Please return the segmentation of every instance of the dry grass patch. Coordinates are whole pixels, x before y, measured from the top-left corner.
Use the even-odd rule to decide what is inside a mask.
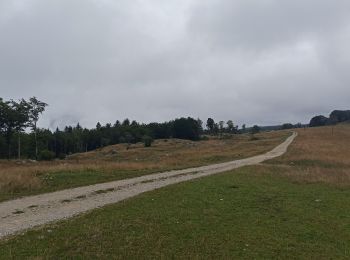
[[[314,167],[312,168],[300,169],[292,171],[286,172],[286,175],[291,178],[300,183],[327,183],[341,187],[346,187],[350,186],[350,174],[349,169],[327,169],[319,167]]]
[[[41,187],[41,180],[36,176],[35,171],[24,171],[20,168],[6,167],[2,167],[0,171],[0,195],[7,193],[19,192],[25,190],[29,191],[33,189],[37,189]]]
[[[350,125],[337,125],[339,126],[331,127],[309,128],[305,130],[298,130],[299,135],[289,149],[288,153],[279,158],[266,162],[270,164],[285,166],[280,168],[280,172],[297,182],[310,183],[316,183],[321,182],[343,187],[350,186]]]

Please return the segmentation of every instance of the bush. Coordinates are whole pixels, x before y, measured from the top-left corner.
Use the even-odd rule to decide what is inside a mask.
[[[205,141],[211,140],[208,138],[210,137],[203,135],[205,136],[202,136],[200,140]]]
[[[62,153],[61,152],[58,156],[58,157],[60,160],[64,160],[66,158],[66,154]]]
[[[281,126],[281,130],[293,129],[294,127],[294,125],[290,123],[286,123]]]
[[[40,160],[49,161],[54,159],[55,157],[55,153],[48,150],[44,150],[39,153],[39,157],[38,159]]]
[[[148,136],[145,136],[141,139],[143,139],[144,145],[146,147],[151,147],[151,146],[153,142],[154,141],[152,137]]]
[[[251,128],[251,133],[254,134],[256,134],[260,132],[261,130],[261,128],[259,126],[255,125]]]

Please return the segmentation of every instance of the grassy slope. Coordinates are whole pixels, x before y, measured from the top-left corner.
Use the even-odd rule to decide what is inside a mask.
[[[139,176],[151,173],[176,169],[180,169],[244,158],[269,151],[284,140],[289,133],[284,131],[258,134],[259,140],[250,140],[249,135],[240,135],[230,139],[219,140],[215,139],[207,141],[195,142],[173,139],[167,141],[159,140],[150,148],[144,148],[141,144],[133,145],[127,150],[125,145],[110,146],[97,151],[72,156],[69,160],[58,162],[28,163],[21,165],[9,162],[0,162],[0,201],[27,195],[42,193],[69,188]]]
[[[332,127],[325,127],[303,130],[299,130],[299,136],[296,142],[292,143],[288,153],[276,159],[267,163],[282,167],[284,175],[289,176],[290,180],[299,183],[327,183],[337,187],[350,187],[350,125],[339,125],[332,130]]]
[[[339,258],[350,257],[350,224],[349,219],[350,205],[346,202],[350,195],[350,190],[337,189],[319,184],[306,185],[294,184],[281,177],[272,176],[271,171],[265,171],[254,166],[240,170],[234,174],[228,173],[178,185],[145,194],[133,199],[89,213],[78,218],[64,222],[59,225],[52,225],[37,231],[31,231],[24,235],[0,244],[0,255],[5,258],[11,257],[78,257],[89,258],[118,256],[122,258],[160,257],[213,258],[217,257],[276,258],[302,258],[306,259]]]
[[[340,176],[349,172],[350,160],[348,146],[350,142],[350,128],[337,128],[337,136],[330,136],[328,127],[301,132],[299,137],[286,155],[267,164],[239,169],[235,171],[172,186],[144,194],[135,198],[91,212],[74,219],[39,229],[0,243],[0,254],[3,258],[14,257],[58,257],[107,258],[112,256],[138,258],[170,257],[203,258],[250,258],[345,259],[350,258],[350,182],[346,176]],[[326,153],[331,149],[334,153]]]

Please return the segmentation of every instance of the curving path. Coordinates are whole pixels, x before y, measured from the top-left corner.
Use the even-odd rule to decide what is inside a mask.
[[[275,148],[271,151],[264,154],[240,160],[200,167],[148,175],[135,178],[110,182],[65,190],[17,199],[0,203],[0,239],[13,234],[41,225],[55,221],[72,217],[81,213],[110,204],[118,202],[145,192],[160,188],[165,186],[182,182],[234,169],[244,166],[253,165],[282,155],[286,152],[288,147],[293,141],[298,134],[294,132],[287,140]]]

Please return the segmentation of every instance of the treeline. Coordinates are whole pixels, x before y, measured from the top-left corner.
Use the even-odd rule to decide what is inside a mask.
[[[0,156],[3,158],[5,153],[9,159],[13,153],[12,149],[13,145],[12,143],[14,138],[12,137],[16,136],[17,144],[17,154],[19,159],[21,156],[21,140],[22,134],[26,129],[31,128],[34,137],[33,140],[33,145],[35,158],[38,158],[37,126],[37,124],[39,117],[44,111],[47,104],[38,100],[36,97],[31,97],[29,101],[22,99],[18,101],[11,100],[9,101],[4,101],[1,97],[0,99]]]
[[[18,101],[4,101],[0,98],[0,158],[26,158],[44,160],[56,158],[64,158],[70,154],[89,151],[106,146],[121,143],[125,143],[130,144],[140,142],[144,142],[145,146],[150,146],[154,139],[161,139],[174,138],[194,140],[199,140],[203,134],[211,134],[238,133],[238,127],[230,120],[226,122],[220,121],[216,123],[213,119],[208,118],[204,129],[202,120],[189,117],[185,118],[180,118],[170,121],[162,123],[152,123],[146,124],[140,123],[126,119],[121,122],[117,120],[114,124],[107,123],[105,126],[98,123],[94,129],[83,128],[79,123],[75,126],[67,126],[63,129],[58,128],[54,131],[47,129],[38,129],[37,124],[40,114],[43,113],[47,104],[38,100],[34,97],[27,101],[23,99]]]
[[[125,119],[121,124],[118,120],[114,125],[108,124],[103,126],[98,122],[95,129],[90,129],[84,128],[78,124],[75,126],[67,126],[61,130],[57,128],[54,132],[48,129],[37,129],[36,133],[37,139],[37,145],[39,152],[37,158],[35,151],[35,136],[34,132],[30,133],[16,133],[11,140],[10,148],[12,148],[10,154],[10,158],[18,157],[18,147],[17,142],[19,135],[21,142],[21,151],[22,157],[43,159],[62,158],[70,154],[89,151],[109,145],[121,143],[126,143],[130,144],[143,141],[149,145],[153,139],[166,138],[172,137],[195,140],[200,139],[201,129],[197,120],[190,118],[181,118],[176,120],[164,123],[139,124],[138,122]],[[3,158],[7,156],[6,142],[5,135],[2,135],[2,142],[0,138],[1,155]]]

